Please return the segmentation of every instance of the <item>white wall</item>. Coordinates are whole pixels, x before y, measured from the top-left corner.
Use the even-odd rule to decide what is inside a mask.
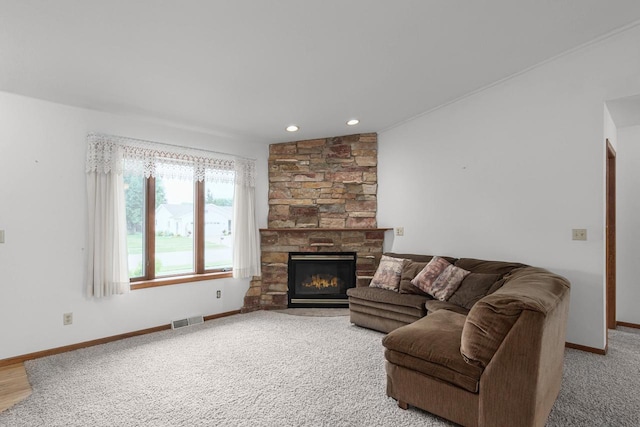
[[[568,342],[601,349],[605,348],[604,303],[604,160],[605,153],[603,107],[606,100],[640,92],[640,56],[640,27],[629,30],[555,60],[466,98],[379,134],[379,201],[378,222],[381,227],[405,226],[405,236],[393,239],[393,251],[519,261],[546,268],[565,276],[573,283],[567,334]],[[571,228],[587,228],[589,241],[571,241]]]
[[[224,279],[152,288],[101,300],[89,299],[83,294],[83,280],[86,213],[85,171],[86,136],[88,132],[99,132],[207,149],[256,158],[260,178],[256,192],[260,226],[266,226],[267,208],[267,147],[224,140],[208,135],[88,110],[70,107],[0,92],[0,228],[6,231],[5,243],[0,245],[0,325],[0,359],[166,324],[173,319],[196,314],[208,315],[240,309],[248,284],[247,280]],[[73,311],[73,325],[62,326],[62,314]],[[222,290],[222,299],[216,299],[216,290]]]
[[[640,230],[640,166],[640,126],[618,128],[618,146],[616,158],[617,186],[617,222],[616,226],[617,234],[617,253],[616,308],[618,321],[640,324],[640,311],[638,307],[640,300]]]
[[[609,109],[605,103],[604,108],[604,140],[608,140],[611,144],[615,151],[618,146],[617,128],[614,121],[612,117]],[[605,178],[606,176],[606,168],[605,170]],[[606,160],[605,162],[605,169],[606,167]]]

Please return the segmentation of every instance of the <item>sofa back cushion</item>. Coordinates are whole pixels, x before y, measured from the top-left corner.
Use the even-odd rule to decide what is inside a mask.
[[[404,265],[401,275],[401,279],[399,287],[399,292],[405,294],[414,294],[424,296],[432,297],[428,294],[412,284],[411,282],[424,268],[429,262],[421,262],[417,261],[407,260]]]
[[[411,254],[401,254],[389,252],[385,252],[384,255],[396,258],[402,258],[407,259],[412,261],[428,263],[433,257],[433,255]],[[450,263],[455,264],[458,259],[454,257],[440,256],[443,258],[450,262]]]
[[[512,272],[513,270],[528,266],[525,264],[512,262],[494,261],[490,261],[471,258],[460,258],[453,264],[458,267],[469,271],[473,273],[498,274],[502,276]]]
[[[448,302],[470,310],[476,302],[491,292],[489,292],[494,286],[494,284],[500,280],[502,276],[496,273],[471,273],[466,276],[458,288],[451,296],[448,300]]]
[[[569,282],[564,278],[541,268],[531,267],[522,267],[510,274],[504,285],[494,293],[483,298],[474,305],[467,316],[463,329],[461,341],[461,354],[468,363],[485,368],[491,360],[496,351],[519,317],[523,310],[529,310],[541,313],[543,318],[556,307],[569,294]]]

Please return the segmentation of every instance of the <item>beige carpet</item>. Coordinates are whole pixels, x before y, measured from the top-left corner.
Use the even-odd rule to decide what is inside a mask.
[[[324,317],[349,316],[349,308],[287,308],[289,309],[277,310],[277,312],[292,315],[301,316],[320,317]]]
[[[350,325],[348,316],[319,317],[298,316],[266,311],[260,311],[211,321],[178,330],[169,330],[25,362],[33,392],[31,396],[0,414],[0,427],[106,427],[119,426],[206,427],[210,426],[231,427],[372,427],[449,427],[453,424],[413,407],[403,411],[385,394],[386,378],[381,340],[384,334]],[[610,350],[607,357],[567,348],[562,389],[547,423],[547,427],[577,427],[592,426],[639,427],[640,420],[640,331],[621,329],[610,332]]]

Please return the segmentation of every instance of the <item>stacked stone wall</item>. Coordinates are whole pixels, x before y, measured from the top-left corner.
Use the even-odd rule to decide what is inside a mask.
[[[269,166],[269,228],[376,228],[377,194],[377,134],[371,133],[270,145]]]
[[[260,230],[262,276],[254,277],[245,298],[243,312],[261,309],[281,309],[287,307],[288,256],[289,252],[334,252],[345,251],[357,253],[356,273],[359,286],[367,286],[382,256],[385,229],[377,229],[377,134],[370,133],[276,144],[271,145],[268,163],[269,171],[269,205],[268,228]]]

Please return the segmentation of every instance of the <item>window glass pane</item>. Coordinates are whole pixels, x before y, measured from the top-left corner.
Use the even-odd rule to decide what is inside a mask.
[[[205,270],[220,269],[230,269],[232,266],[233,244],[232,227],[232,213],[234,186],[232,183],[205,183],[205,212],[204,216],[205,220]]]
[[[128,265],[130,278],[142,277],[145,275],[144,264],[144,248],[145,212],[144,214],[145,200],[145,179],[141,176],[124,175],[124,179],[127,234]]]
[[[156,180],[155,245],[155,273],[156,277],[179,274],[194,273],[194,181],[188,181],[165,178]]]

